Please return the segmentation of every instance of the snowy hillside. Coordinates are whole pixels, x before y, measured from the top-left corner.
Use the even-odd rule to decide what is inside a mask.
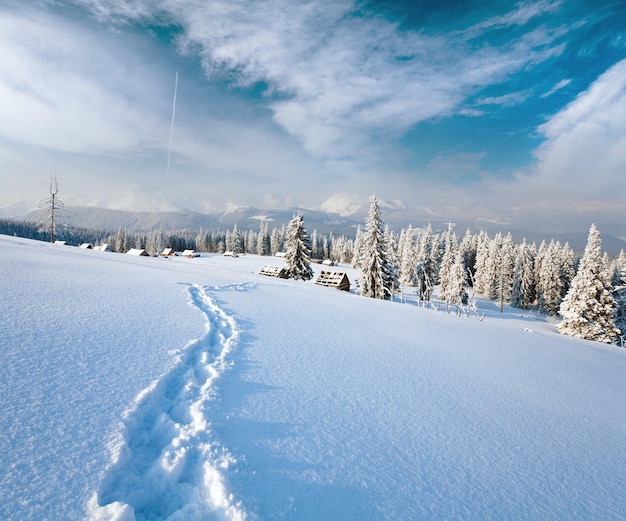
[[[485,321],[461,317],[414,306],[369,299],[304,282],[258,276],[261,266],[283,262],[269,257],[140,258],[0,236],[0,316],[2,321],[0,379],[0,519],[179,520],[232,519],[275,520],[423,520],[462,519],[623,520],[626,476],[626,349],[559,336],[552,326],[518,310],[500,315],[493,303],[479,302]]]

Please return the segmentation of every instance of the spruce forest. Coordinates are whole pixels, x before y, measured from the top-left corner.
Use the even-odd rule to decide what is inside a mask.
[[[226,252],[272,256],[284,251],[290,278],[309,279],[313,277],[309,263],[324,260],[351,266],[360,272],[357,292],[363,296],[391,300],[401,291],[414,291],[418,300],[425,304],[434,300],[460,312],[474,306],[473,295],[478,294],[497,302],[501,310],[504,305],[539,313],[555,323],[561,333],[581,338],[622,346],[626,346],[626,254],[623,249],[618,256],[612,258],[602,250],[600,232],[592,224],[585,252],[578,256],[570,246],[553,240],[539,244],[523,241],[515,243],[510,233],[498,233],[492,237],[482,230],[476,233],[468,229],[460,236],[451,222],[443,231],[434,231],[430,225],[420,228],[407,227],[395,233],[386,226],[374,195],[366,224],[357,228],[354,238],[342,235],[307,233],[303,214],[297,214],[288,225],[270,228],[268,221],[262,221],[258,230],[241,230],[235,225],[232,230],[166,231],[159,228],[145,233],[121,228],[114,233],[67,226],[56,228],[56,238],[72,245],[89,243],[95,246],[106,244],[113,252],[124,253],[133,248],[145,249],[148,254],[157,257],[165,248],[222,254]],[[41,240],[50,240],[50,234],[44,225],[9,219],[0,219],[0,233]]]

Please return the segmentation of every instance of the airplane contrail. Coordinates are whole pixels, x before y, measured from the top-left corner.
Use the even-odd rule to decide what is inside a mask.
[[[174,125],[176,104],[177,91],[178,79],[178,72],[176,72],[174,93],[173,102],[172,115],[170,133],[168,152],[167,167],[166,174],[169,175],[170,162],[171,156],[171,151]]]

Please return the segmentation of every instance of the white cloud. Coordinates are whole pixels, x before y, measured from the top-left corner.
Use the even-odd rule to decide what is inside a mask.
[[[572,186],[572,181],[581,181],[576,186],[584,187],[584,192],[587,196],[599,189],[603,191],[615,185],[624,187],[625,182],[624,173],[626,169],[626,59],[615,65],[600,77],[589,89],[538,129],[546,140],[537,152],[539,176],[566,181],[568,186]]]
[[[538,1],[530,1],[518,2],[515,9],[503,15],[496,16],[480,22],[474,25],[465,32],[469,35],[476,35],[492,29],[501,29],[505,27],[526,25],[532,19],[538,17],[544,14],[556,11],[563,2],[560,0],[540,0]]]
[[[548,91],[542,94],[540,97],[543,98],[549,97],[549,96],[562,89],[571,83],[572,79],[563,79],[558,82]]]
[[[13,14],[0,12],[0,96],[4,102],[0,105],[0,134],[10,139],[66,152],[90,153],[135,150],[139,147],[154,147],[160,144],[160,135],[154,131],[156,121],[149,112],[138,107],[139,91],[135,90],[136,100],[113,95],[111,86],[127,76],[131,85],[126,93],[132,95],[137,86],[123,63],[113,59],[114,54],[100,48],[100,42],[79,26],[45,15],[31,13]]]
[[[626,189],[626,60],[622,60],[605,72],[585,91],[572,102],[538,128],[538,132],[545,139],[535,152],[536,162],[532,168],[518,175],[513,183],[494,183],[493,191],[504,205],[508,204],[515,212],[530,214],[535,211],[569,214],[576,213],[583,215],[612,215],[616,218],[624,219],[624,196]]]
[[[504,107],[509,107],[523,103],[531,95],[531,91],[522,91],[518,92],[515,92],[500,96],[479,98],[476,102],[477,105],[498,105]]]
[[[421,121],[466,110],[462,105],[467,96],[484,86],[504,81],[510,74],[562,52],[562,46],[553,45],[559,34],[540,28],[517,37],[498,49],[485,46],[477,50],[467,43],[468,35],[459,33],[437,36],[398,30],[397,25],[379,17],[354,15],[355,1],[319,0],[315,2],[296,0],[275,0],[268,2],[245,0],[172,0],[124,2],[120,1],[82,0],[101,17],[107,15],[116,21],[120,16],[143,19],[150,7],[159,16],[166,12],[170,20],[183,28],[179,41],[181,51],[199,55],[209,76],[226,73],[237,83],[248,85],[261,81],[269,85],[270,91],[282,98],[278,102],[268,101],[276,122],[301,141],[305,149],[316,157],[333,160],[359,156],[363,149],[374,147],[382,138],[399,135]],[[559,2],[523,2],[505,15],[487,22],[481,30],[496,26],[523,25],[536,16],[557,9]]]

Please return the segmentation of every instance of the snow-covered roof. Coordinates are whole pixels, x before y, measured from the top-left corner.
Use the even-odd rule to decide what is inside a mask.
[[[149,256],[149,254],[143,249],[136,248],[132,248],[125,253],[129,255],[140,256]]]
[[[335,288],[345,291],[349,291],[350,287],[350,283],[346,273],[341,271],[326,271],[322,270],[318,276],[317,280],[315,282],[316,284]]]
[[[267,266],[263,266],[259,272],[259,274],[269,276],[282,278],[286,278],[285,273],[285,267],[268,265]]]

